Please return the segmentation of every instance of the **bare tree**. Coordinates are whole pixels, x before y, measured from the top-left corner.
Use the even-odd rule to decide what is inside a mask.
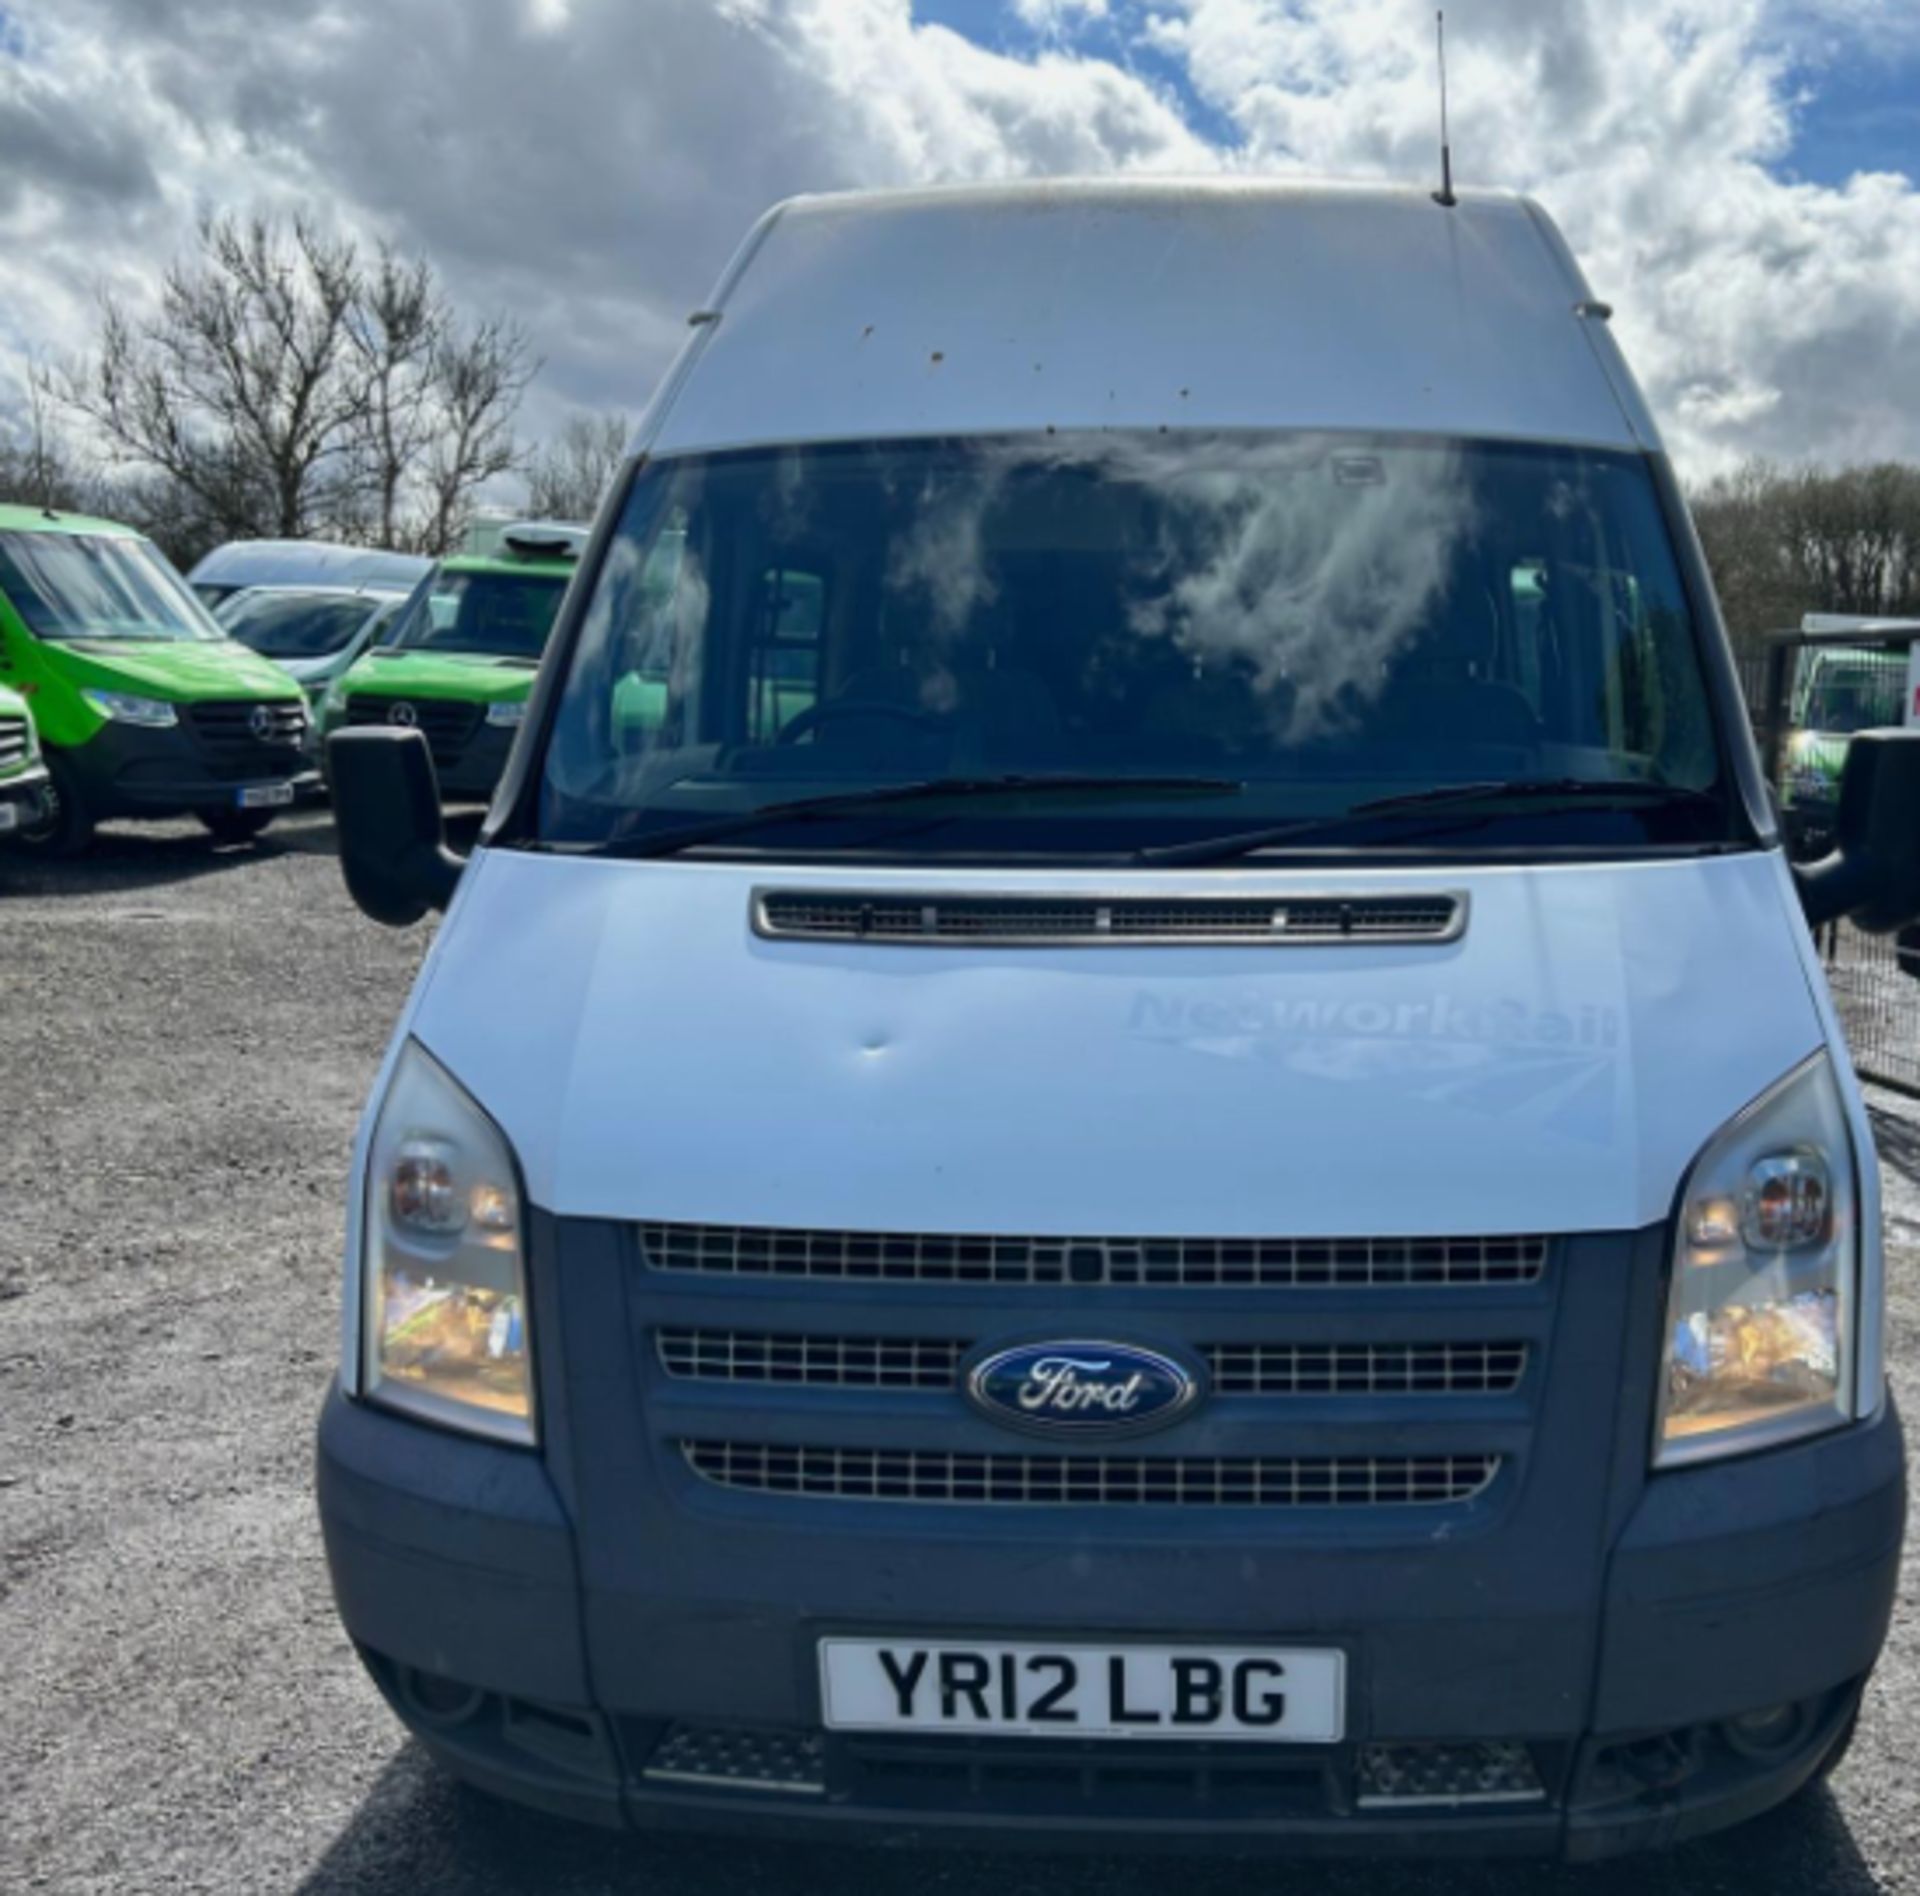
[[[98,353],[58,385],[62,397],[96,424],[121,463],[156,470],[183,488],[224,533],[303,535],[324,511],[329,465],[345,453],[356,397],[343,368],[349,344],[348,320],[361,292],[355,247],[297,219],[289,237],[268,219],[203,221],[197,259],[168,269],[154,314],[137,317],[109,294],[103,300]]]
[[[59,424],[57,414],[45,390],[39,365],[30,363],[26,383],[27,406],[24,427],[0,419],[0,500],[67,512],[101,512],[105,485]]]
[[[1749,644],[1770,628],[1793,625],[1810,609],[1887,616],[1920,613],[1920,467],[1882,464],[1831,471],[1815,467],[1787,471],[1757,460],[1709,483],[1691,497],[1692,509],[1730,630],[1738,643]]]
[[[482,485],[516,465],[513,420],[535,365],[522,330],[502,317],[462,324],[429,265],[382,246],[369,263],[354,244],[300,218],[288,225],[258,216],[204,221],[194,257],[169,269],[151,314],[104,295],[95,353],[39,386],[93,424],[135,496],[179,548],[199,547],[227,538],[332,534],[438,552],[453,544]]]
[[[83,514],[107,510],[103,483],[48,415],[43,400],[30,396],[25,428],[0,422],[0,501],[14,501],[20,505]]]
[[[427,504],[418,542],[421,550],[438,556],[452,548],[468,522],[478,490],[488,481],[513,469],[519,457],[512,426],[523,392],[539,366],[519,325],[501,318],[487,318],[463,332],[450,326],[438,341],[432,367],[434,427],[423,473]]]
[[[409,536],[404,514],[406,500],[429,451],[433,434],[436,356],[452,319],[425,260],[404,260],[383,244],[347,322],[355,362],[359,413],[355,447],[370,508],[372,536],[381,547],[401,547]]]
[[[627,416],[617,413],[601,415],[578,413],[569,418],[558,433],[533,454],[527,465],[528,512],[541,519],[590,520],[626,457],[626,449],[632,430]]]
[[[1737,644],[1749,644],[1769,629],[1792,624],[1807,607],[1770,499],[1783,477],[1770,463],[1754,459],[1732,473],[1717,477],[1689,497],[1692,513],[1710,568],[1724,618]]]

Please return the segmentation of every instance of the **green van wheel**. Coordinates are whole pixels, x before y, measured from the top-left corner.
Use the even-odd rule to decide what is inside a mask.
[[[48,750],[45,759],[49,779],[42,793],[42,814],[39,821],[19,831],[19,840],[25,848],[48,858],[64,859],[79,856],[91,845],[95,822],[75,777],[58,754]]]
[[[235,809],[198,812],[198,820],[218,844],[235,844],[251,841],[260,836],[274,820],[275,812],[268,810],[248,810]]]

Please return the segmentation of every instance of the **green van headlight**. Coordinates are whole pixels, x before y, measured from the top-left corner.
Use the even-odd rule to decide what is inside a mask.
[[[457,1082],[417,1044],[410,1041],[401,1054],[372,1137],[365,1203],[362,1253],[363,1391],[374,1402],[452,1427],[530,1446],[535,1437],[522,1215],[516,1165],[504,1135]]]
[[[84,700],[100,715],[112,721],[150,728],[173,727],[178,721],[176,708],[171,702],[106,690],[87,688],[82,693]]]

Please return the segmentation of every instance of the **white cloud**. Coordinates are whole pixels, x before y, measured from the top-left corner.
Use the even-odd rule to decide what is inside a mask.
[[[1011,10],[1025,25],[1039,32],[1061,34],[1073,26],[1107,18],[1109,14],[1108,0],[1009,0]]]
[[[7,358],[66,351],[85,339],[98,281],[140,294],[204,209],[302,205],[430,254],[465,300],[520,313],[549,363],[533,425],[574,404],[637,409],[732,246],[765,203],[799,189],[1068,171],[1285,168],[1430,181],[1437,165],[1430,0],[1006,0],[1042,41],[1026,55],[992,51],[913,17],[906,0],[350,0],[71,0],[10,0],[0,52],[0,242],[8,259],[8,296],[0,305],[0,404]],[[1685,465],[1702,472],[1743,454],[1920,457],[1920,405],[1901,405],[1920,324],[1920,200],[1908,179],[1873,174],[1833,187],[1791,181],[1798,100],[1840,61],[1920,46],[1920,12],[1902,0],[1452,0],[1447,21],[1457,175],[1536,191],[1568,231]],[[1155,73],[1169,60],[1235,141],[1225,151],[1195,130]],[[1074,28],[1094,19],[1139,41],[1139,68],[1075,50]]]
[[[1784,182],[1769,167],[1792,152],[1794,64],[1841,35],[1893,34],[1914,18],[1904,7],[1840,0],[1785,10],[1743,0],[1458,0],[1449,10],[1449,81],[1456,180],[1531,190],[1559,221],[1599,292],[1617,306],[1616,328],[1677,454],[1699,472],[1755,451],[1794,458],[1920,455],[1920,412],[1892,398],[1911,378],[1912,338],[1920,327],[1920,200],[1905,180],[1879,175],[1832,188]],[[1345,174],[1431,178],[1438,165],[1431,6],[1422,0],[1166,0],[1148,28],[1158,47],[1183,59],[1199,92],[1245,132],[1247,162]]]

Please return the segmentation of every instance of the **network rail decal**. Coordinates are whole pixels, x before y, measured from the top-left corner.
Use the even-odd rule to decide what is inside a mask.
[[[1377,999],[1299,995],[1189,995],[1143,987],[1134,991],[1128,1014],[1128,1031],[1141,1038],[1212,1058],[1260,1061],[1333,1083],[1381,1087],[1500,1118],[1524,1111],[1563,1138],[1604,1144],[1615,1137],[1623,1104],[1625,1029],[1623,1010],[1611,1002],[1582,1001],[1558,1008],[1538,1008],[1513,999],[1467,1002],[1440,989],[1425,998]]]

